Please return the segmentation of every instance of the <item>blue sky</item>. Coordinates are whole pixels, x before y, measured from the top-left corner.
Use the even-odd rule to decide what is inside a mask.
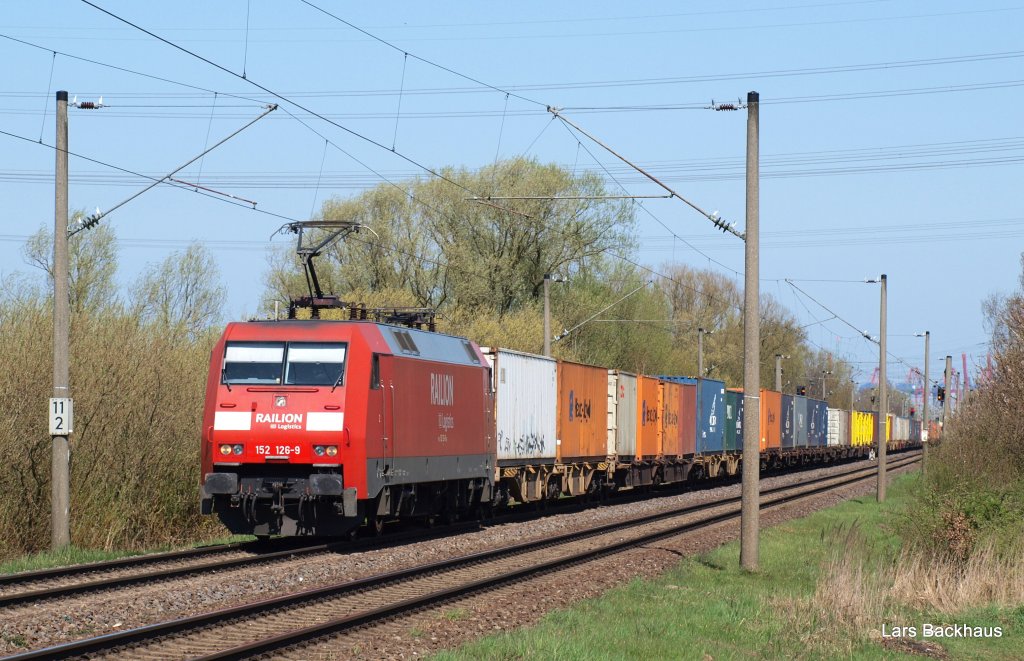
[[[96,0],[96,4],[238,74],[233,76],[78,1],[6,3],[0,23],[0,130],[29,140],[0,135],[1,272],[28,271],[19,254],[24,237],[53,221],[53,151],[37,142],[53,143],[54,91],[108,104],[102,110],[70,110],[70,151],[133,171],[160,177],[258,115],[274,99],[250,82],[273,90],[344,127],[348,132],[287,103],[179,176],[256,203],[261,213],[173,187],[158,187],[106,217],[122,241],[120,279],[129,283],[146,266],[198,239],[216,253],[229,294],[228,317],[238,318],[258,308],[269,236],[288,218],[304,218],[330,195],[348,196],[379,182],[426,174],[415,165],[479,167],[498,157],[526,155],[604,174],[612,191],[651,196],[661,192],[595,145],[575,136],[543,108],[550,104],[703,207],[743,226],[745,113],[709,110],[710,102],[732,102],[754,89],[761,93],[761,291],[772,293],[806,324],[811,341],[855,362],[869,376],[878,351],[833,314],[877,335],[878,289],[863,278],[888,273],[890,351],[915,365],[922,364],[921,330],[932,331],[932,374],[937,376],[946,353],[983,363],[987,339],[979,303],[989,293],[1013,290],[1018,278],[1024,218],[1018,191],[1024,147],[1021,125],[1024,6],[1008,2],[820,1],[706,2],[314,3],[389,43],[382,43],[297,0],[154,3]],[[670,260],[737,273],[743,270],[743,245],[676,200],[647,200],[638,214],[642,261],[656,270]],[[71,208],[108,209],[146,184],[144,179],[71,157]],[[423,62],[427,59],[500,89],[491,89]],[[81,57],[168,80],[139,75],[68,57]],[[900,381],[907,367],[893,363],[889,377]]]

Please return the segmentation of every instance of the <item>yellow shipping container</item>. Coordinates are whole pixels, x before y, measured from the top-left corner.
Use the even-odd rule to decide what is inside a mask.
[[[855,447],[866,446],[870,446],[873,442],[875,422],[875,414],[869,412],[853,411],[851,417],[851,445]]]

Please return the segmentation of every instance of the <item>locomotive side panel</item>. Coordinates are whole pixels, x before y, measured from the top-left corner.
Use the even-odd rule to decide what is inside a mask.
[[[380,366],[384,404],[382,411],[385,433],[381,443],[376,448],[372,442],[366,447],[367,496],[373,498],[384,486],[486,477],[493,465],[491,435],[490,396],[486,370],[479,367],[448,364],[395,356],[382,356]]]

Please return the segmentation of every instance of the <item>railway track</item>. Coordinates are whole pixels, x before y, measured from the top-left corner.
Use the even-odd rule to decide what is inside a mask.
[[[88,591],[128,585],[147,580],[156,580],[200,572],[213,567],[226,567],[259,557],[269,557],[277,553],[292,554],[301,553],[308,544],[300,544],[292,540],[275,540],[275,543],[261,542],[244,542],[202,547],[184,550],[135,556],[100,562],[0,575],[0,608],[48,598],[61,597]]]
[[[433,605],[622,551],[739,517],[737,496],[535,541],[527,542],[249,604],[19,654],[10,659],[113,658],[154,659],[174,658],[235,659],[270,653],[302,657],[301,646],[311,641],[336,635]],[[762,491],[762,510],[874,478],[877,469],[868,467]],[[889,462],[891,470],[919,462],[919,454],[899,455]]]
[[[93,592],[131,587],[199,574],[291,560],[295,558],[330,553],[363,551],[430,539],[479,529],[481,523],[477,521],[463,521],[431,529],[388,534],[383,537],[343,542],[335,540],[319,543],[309,539],[291,538],[220,545],[117,559],[108,561],[11,574],[0,576],[0,609]],[[550,504],[541,513],[529,507],[528,511],[508,513],[488,520],[487,525],[521,522],[543,515],[552,515],[581,510],[593,504],[568,500]],[[625,492],[615,496],[609,504],[626,503],[653,497],[648,493]],[[661,495],[674,496],[679,490],[676,485],[670,485]],[[724,486],[737,482],[737,477],[712,486]],[[822,468],[816,465],[807,468]]]

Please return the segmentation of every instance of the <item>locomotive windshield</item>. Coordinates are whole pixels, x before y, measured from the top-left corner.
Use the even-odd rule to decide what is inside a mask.
[[[341,385],[344,369],[346,346],[342,343],[290,343],[288,347],[285,380],[285,385]]]
[[[229,384],[281,384],[281,378],[285,346],[283,342],[229,342],[226,348],[223,371],[223,382]]]
[[[283,342],[228,342],[226,347],[222,380],[224,384],[311,385],[333,386],[342,384],[346,347],[345,343]]]

